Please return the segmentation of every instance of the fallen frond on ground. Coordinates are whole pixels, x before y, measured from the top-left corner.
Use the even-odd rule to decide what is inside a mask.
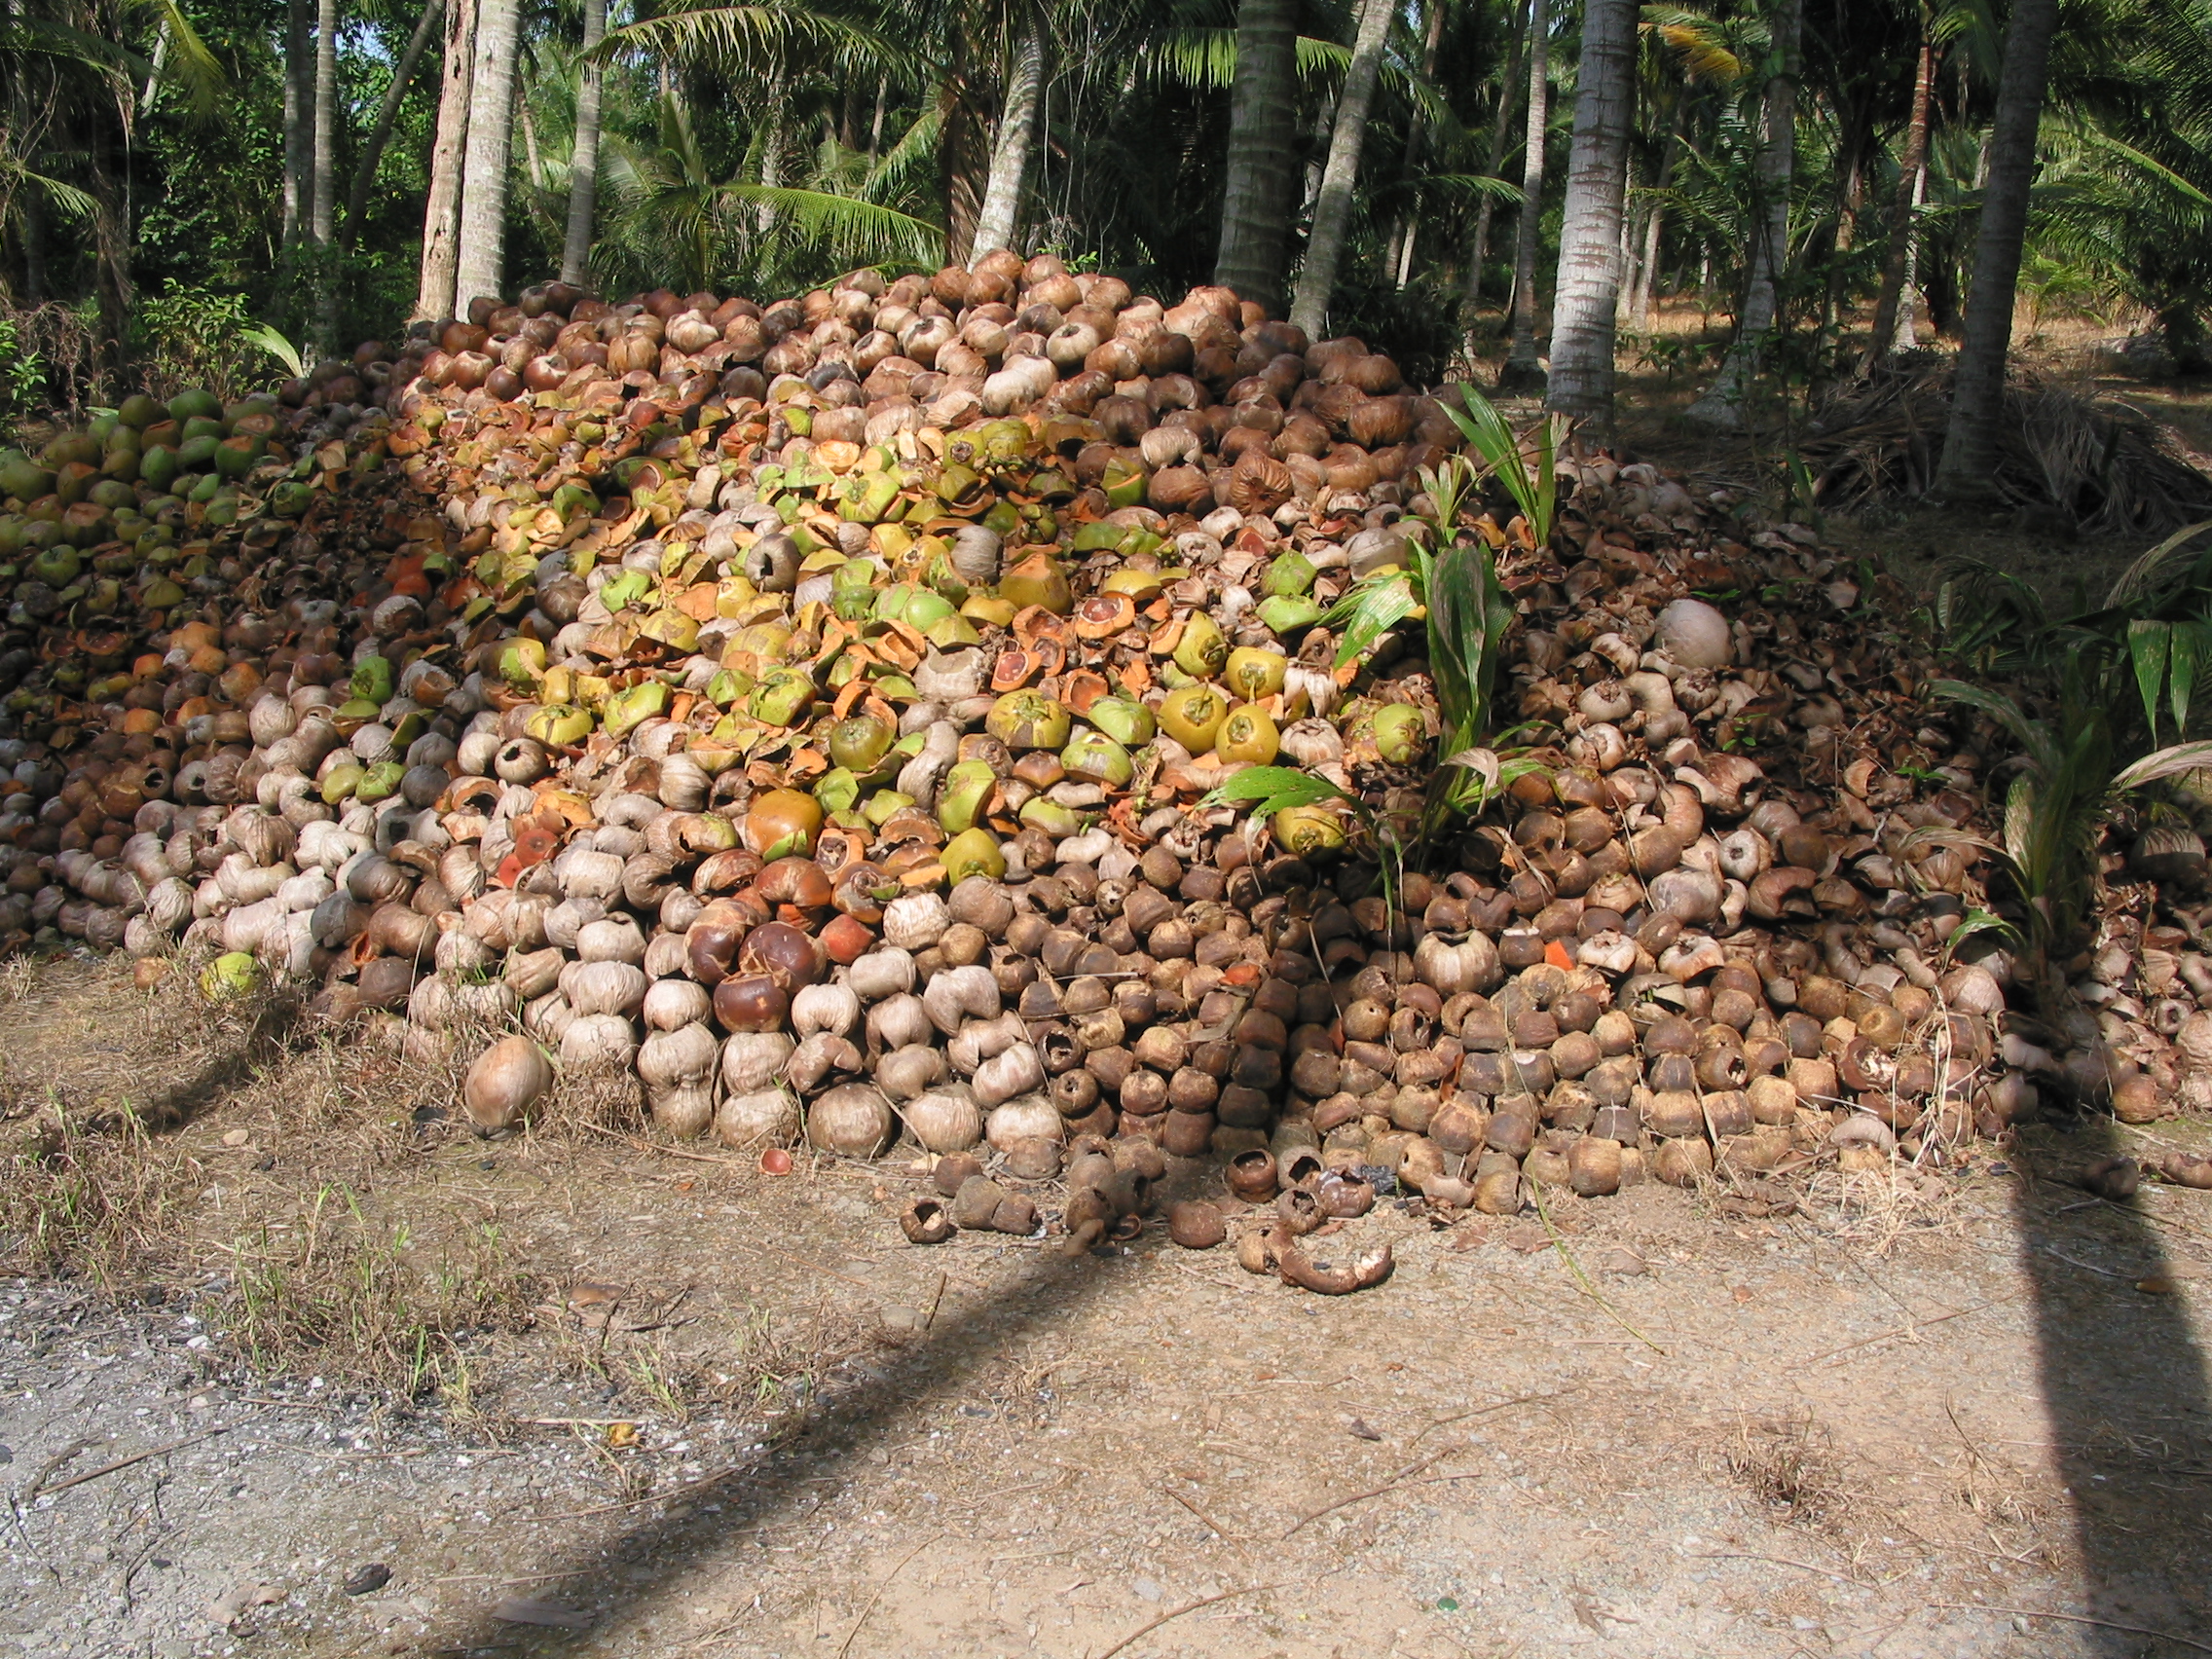
[[[2055,509],[2084,532],[2157,535],[2212,513],[2212,479],[2191,464],[2165,430],[2140,409],[2062,383],[2020,375],[2008,386],[1995,481],[2000,499],[2014,507]],[[1867,380],[1839,387],[1817,411],[1797,448],[1819,505],[1830,512],[1925,496],[1934,481],[1949,413],[1949,360],[1915,355],[1901,359]]]

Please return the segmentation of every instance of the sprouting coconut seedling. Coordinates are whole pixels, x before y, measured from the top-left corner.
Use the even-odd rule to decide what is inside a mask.
[[[1493,404],[1471,386],[1462,384],[1458,387],[1464,410],[1440,400],[1440,407],[1481,457],[1488,472],[1497,477],[1528,523],[1533,546],[1540,550],[1549,544],[1557,504],[1556,458],[1559,441],[1567,427],[1563,417],[1548,417],[1531,427],[1529,433],[1518,437]]]

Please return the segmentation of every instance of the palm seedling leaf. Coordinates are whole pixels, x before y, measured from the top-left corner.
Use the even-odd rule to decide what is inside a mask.
[[[1326,778],[1297,768],[1276,766],[1253,766],[1243,769],[1207,793],[1201,805],[1250,804],[1257,816],[1272,817],[1277,813],[1339,798],[1349,799],[1347,793]]]

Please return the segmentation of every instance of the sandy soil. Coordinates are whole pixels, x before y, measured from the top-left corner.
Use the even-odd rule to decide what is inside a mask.
[[[747,1161],[583,1135],[481,1143],[434,1118],[299,1098],[318,1073],[296,1060],[226,1089],[150,1148],[171,1208],[136,1250],[102,1257],[111,1280],[16,1280],[0,1291],[0,1475],[9,1496],[0,1646],[42,1655],[586,1653],[675,1655],[1552,1655],[1584,1648],[1663,1655],[2160,1655],[2206,1650],[2212,1405],[2203,1362],[2212,1198],[2163,1187],[2115,1207],[2063,1180],[2125,1130],[2039,1128],[2016,1157],[1948,1176],[1825,1178],[1782,1214],[1765,1198],[1649,1189],[1518,1219],[1439,1226],[1389,1202],[1346,1228],[1346,1245],[1390,1240],[1397,1272],[1376,1291],[1326,1300],[1242,1273],[1229,1251],[1180,1252],[1153,1226],[1125,1251],[1072,1261],[997,1236],[909,1247],[893,1217],[923,1181],[902,1159],[763,1176]],[[375,1310],[345,1285],[421,1271],[488,1273],[528,1290],[478,1328],[447,1322],[417,1376],[360,1367],[341,1333],[242,1360],[245,1301],[304,1233],[343,1265],[315,1293],[362,1320]],[[0,1046],[61,1078],[87,1008],[126,996],[115,969],[61,965],[0,1011]],[[345,1252],[406,1226],[394,1254]],[[1210,1192],[1219,1174],[1192,1163],[1175,1180]]]

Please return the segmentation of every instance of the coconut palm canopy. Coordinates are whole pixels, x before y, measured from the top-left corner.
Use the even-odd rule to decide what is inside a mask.
[[[1520,322],[1518,362],[1542,342],[1570,367],[1555,402],[1588,416],[1610,399],[1590,366],[1644,351],[1654,311],[1672,300],[1746,326],[1704,403],[1722,424],[1756,419],[1764,385],[1788,386],[1961,330],[1990,231],[2036,317],[2072,310],[2153,333],[2178,368],[2201,368],[2212,258],[2212,51],[2194,0],[2089,0],[2019,75],[2004,154],[1993,147],[2010,50],[2032,47],[2034,12],[1953,0],[1549,4],[1495,0],[976,0],[921,8],[866,0],[21,0],[0,24],[0,297],[7,307],[5,419],[118,396],[125,383],[256,382],[283,368],[248,326],[261,323],[306,355],[464,308],[478,293],[558,275],[603,290],[783,292],[866,264],[895,275],[1006,244],[1166,294],[1217,278],[1323,333],[1358,333],[1431,383]],[[1529,150],[1530,91],[1548,92]]]

